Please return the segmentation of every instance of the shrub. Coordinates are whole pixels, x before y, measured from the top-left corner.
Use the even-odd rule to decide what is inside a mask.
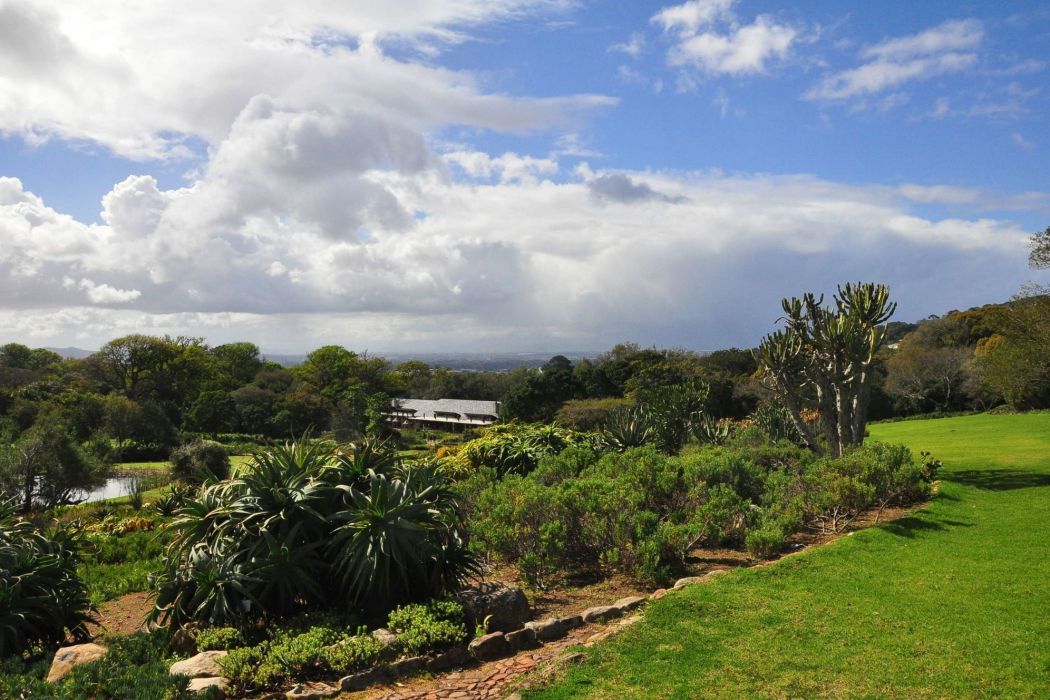
[[[210,481],[221,481],[229,478],[231,466],[229,456],[222,446],[197,440],[180,446],[171,452],[170,458],[172,478],[187,484],[198,484]]]
[[[426,604],[413,604],[400,607],[392,611],[388,618],[388,628],[397,634],[398,644],[408,655],[416,655],[461,643],[468,638],[462,606],[454,601],[432,601]]]
[[[785,532],[779,524],[771,522],[766,522],[759,527],[749,531],[745,538],[745,546],[748,552],[752,557],[762,559],[771,557],[784,547],[786,540]]]
[[[336,644],[327,647],[322,650],[322,661],[327,668],[336,673],[347,674],[364,670],[376,665],[379,661],[384,648],[381,642],[362,630],[359,634],[348,638]]]
[[[528,584],[543,588],[562,575],[602,575],[619,570],[644,581],[665,581],[684,565],[688,552],[700,546],[746,547],[753,557],[767,557],[783,547],[789,535],[803,527],[839,532],[862,511],[892,503],[906,503],[927,497],[937,464],[927,456],[917,465],[906,448],[872,443],[836,459],[820,458],[792,443],[771,443],[757,432],[741,444],[735,436],[728,447],[707,446],[685,456],[670,457],[649,446],[600,455],[576,447],[542,459],[538,468],[526,476],[508,475],[501,480],[477,478],[463,484],[477,492],[471,525],[474,544],[487,553],[516,564]]]
[[[601,430],[613,414],[632,406],[632,402],[628,399],[614,398],[600,398],[596,399],[571,400],[564,403],[555,416],[555,422],[559,425],[577,431],[592,431]]]
[[[595,445],[596,437],[550,425],[507,423],[487,428],[483,436],[465,443],[456,456],[475,470],[482,467],[492,468],[500,475],[510,473],[527,474],[535,468],[542,457],[560,452],[570,445]]]
[[[202,628],[195,633],[194,641],[199,652],[215,650],[230,650],[243,645],[245,640],[239,629],[228,627]]]
[[[49,646],[60,643],[69,636],[76,640],[85,640],[88,636],[86,624],[93,619],[86,587],[77,574],[78,557],[77,553],[81,536],[79,528],[69,527],[43,530],[15,517],[12,505],[0,503],[0,622],[0,658],[21,652],[34,644]]]

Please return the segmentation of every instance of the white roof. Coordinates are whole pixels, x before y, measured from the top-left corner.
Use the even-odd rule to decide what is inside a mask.
[[[467,414],[498,416],[499,402],[495,401],[451,399],[394,399],[393,404],[394,409],[413,411],[412,417],[426,419],[431,419],[435,417],[435,412],[459,414],[462,418],[467,419]]]

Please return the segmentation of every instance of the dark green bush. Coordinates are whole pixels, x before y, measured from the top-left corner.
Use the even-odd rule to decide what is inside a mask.
[[[230,460],[226,450],[222,446],[197,440],[180,446],[171,452],[169,459],[171,463],[171,474],[172,478],[187,484],[199,484],[210,481],[221,481],[229,478],[231,466]]]

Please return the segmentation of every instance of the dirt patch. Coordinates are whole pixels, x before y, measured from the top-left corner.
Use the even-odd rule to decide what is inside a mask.
[[[108,634],[129,634],[146,629],[145,624],[145,618],[154,605],[146,592],[138,592],[128,594],[114,600],[99,604],[98,616],[99,624],[91,626],[92,637],[96,637],[104,632]]]

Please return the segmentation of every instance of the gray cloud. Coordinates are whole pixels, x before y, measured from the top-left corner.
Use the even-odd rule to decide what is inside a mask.
[[[686,197],[678,195],[671,196],[658,192],[645,182],[637,182],[627,175],[620,173],[611,173],[597,176],[586,183],[592,195],[598,200],[602,201],[628,204],[649,201],[657,201],[675,204],[689,201]]]

